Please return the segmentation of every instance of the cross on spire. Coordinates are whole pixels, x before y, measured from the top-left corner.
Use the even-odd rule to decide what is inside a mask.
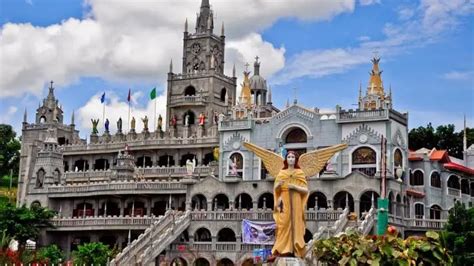
[[[51,79],[50,83],[50,85],[51,83],[50,88],[53,88],[53,83],[54,83]]]

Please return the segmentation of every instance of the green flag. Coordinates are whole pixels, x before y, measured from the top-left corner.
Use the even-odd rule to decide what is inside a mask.
[[[151,92],[150,93],[150,99],[152,100],[156,98],[156,88],[153,88]]]

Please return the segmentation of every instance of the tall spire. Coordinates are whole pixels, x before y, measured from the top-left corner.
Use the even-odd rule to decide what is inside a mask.
[[[173,62],[171,58],[169,68],[169,73],[173,73]]]
[[[232,73],[232,77],[236,77],[236,71],[235,64],[234,62]]]
[[[271,88],[269,85],[267,98],[267,104],[270,104],[271,106],[272,102],[272,95]]]
[[[221,33],[221,37],[224,36],[225,36],[224,23],[225,22],[222,22]]]
[[[210,8],[209,0],[202,0],[201,4],[200,13],[198,14],[196,26],[196,33],[212,33],[213,29],[213,16],[212,12]]]
[[[27,123],[27,111],[26,107],[25,107],[23,119],[23,123]]]
[[[74,109],[71,116],[71,125],[75,125],[75,121],[73,120],[75,120]]]
[[[259,58],[258,56],[255,57],[254,68],[254,75],[258,76],[259,74],[260,63],[259,60],[258,62]]]
[[[378,57],[374,56],[375,57],[371,60],[373,64],[373,65],[372,69],[370,73],[370,77],[368,87],[368,94],[375,95],[384,96],[384,90],[381,75],[383,71],[379,71],[379,65],[380,57]]]
[[[185,21],[184,32],[187,33],[188,31],[188,22],[187,17]]]

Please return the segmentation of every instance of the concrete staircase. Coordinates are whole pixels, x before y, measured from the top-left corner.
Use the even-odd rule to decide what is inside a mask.
[[[169,210],[149,227],[139,237],[126,247],[109,263],[109,266],[124,265],[153,265],[156,257],[168,246],[185,231],[191,221],[191,215],[190,211],[182,212],[178,212]]]

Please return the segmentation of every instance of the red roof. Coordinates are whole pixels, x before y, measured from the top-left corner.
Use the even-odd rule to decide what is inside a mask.
[[[417,198],[421,198],[425,197],[425,193],[412,189],[407,189],[406,191],[407,195],[410,195]]]
[[[423,158],[415,155],[411,155],[411,153],[408,159],[408,160],[413,161],[419,161],[423,160]]]
[[[449,162],[450,161],[449,158],[448,152],[445,150],[434,150],[431,152],[430,159],[431,160],[441,160]]]
[[[449,163],[444,163],[444,167],[451,170],[454,170],[462,172],[469,174],[474,175],[474,169],[466,167],[462,165],[452,162],[447,162]]]

